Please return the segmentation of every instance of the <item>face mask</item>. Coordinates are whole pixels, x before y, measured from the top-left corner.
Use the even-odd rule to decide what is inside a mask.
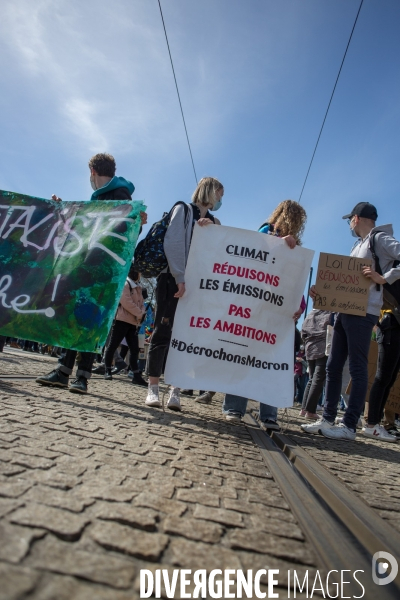
[[[213,208],[210,209],[211,211],[215,211],[219,210],[219,209],[222,205],[222,201],[221,200],[217,201],[214,205]]]
[[[94,179],[91,175],[90,179],[90,183],[93,190],[96,191],[97,189],[96,185],[95,184]]]
[[[355,230],[354,229],[354,228],[349,229],[351,230],[351,233],[352,237],[357,238],[357,240],[360,236],[356,234]]]

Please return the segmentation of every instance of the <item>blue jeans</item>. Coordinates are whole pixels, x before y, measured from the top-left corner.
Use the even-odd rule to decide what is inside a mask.
[[[364,405],[368,384],[368,356],[371,339],[372,330],[379,317],[368,313],[365,317],[345,314],[339,314],[336,320],[333,332],[331,351],[327,364],[327,371],[325,393],[326,393],[323,417],[330,422],[334,422],[337,412],[338,403],[341,395],[343,366],[349,356],[349,367],[352,383],[348,406],[343,419],[344,426],[355,430]]]
[[[243,397],[230,394],[226,394],[222,408],[223,414],[228,414],[231,412],[236,412],[240,413],[243,418],[244,414],[245,416],[248,399]],[[269,420],[276,421],[277,419],[277,407],[270,406],[262,403],[260,403],[260,413],[259,411],[260,420],[263,421]]]

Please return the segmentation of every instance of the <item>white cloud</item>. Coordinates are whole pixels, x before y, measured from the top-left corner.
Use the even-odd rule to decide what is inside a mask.
[[[56,130],[65,143],[78,144],[83,152],[122,147],[124,152],[136,154],[150,148],[167,159],[173,159],[173,147],[185,148],[184,132],[157,2],[114,0],[112,5],[105,1],[51,0],[3,0],[4,16],[0,25],[3,41],[8,44],[14,67],[54,99]],[[224,13],[215,10],[215,34],[192,23],[199,41],[205,45],[194,46],[189,33],[179,20],[179,2],[170,7],[164,3],[166,21],[189,132],[196,148],[207,147],[212,137],[217,138],[238,106],[246,102],[259,102],[253,92],[266,86],[268,78],[256,79],[254,66],[247,61],[257,57],[254,51],[243,60],[240,41],[225,47],[217,26]],[[257,61],[268,62],[265,55]]]

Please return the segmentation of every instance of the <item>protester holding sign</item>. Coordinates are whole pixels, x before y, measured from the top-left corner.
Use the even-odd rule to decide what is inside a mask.
[[[216,211],[221,207],[224,190],[223,186],[217,179],[210,177],[202,178],[192,196],[192,203],[185,207],[181,202],[174,208],[164,239],[164,250],[169,266],[158,276],[156,292],[156,305],[155,326],[149,349],[147,365],[147,371],[149,378],[149,391],[145,402],[147,406],[160,407],[159,392],[159,379],[162,372],[168,347],[171,339],[173,322],[178,301],[185,293],[185,272],[192,235],[193,227],[196,222],[201,226],[221,223],[208,211]],[[172,387],[167,407],[173,410],[180,411],[180,388]]]
[[[288,246],[292,249],[301,244],[301,238],[307,217],[304,208],[297,202],[290,200],[285,200],[278,205],[269,218],[257,231],[279,237],[285,240]],[[229,421],[240,422],[241,418],[245,415],[248,399],[243,397],[230,394],[226,394],[222,409],[226,419]],[[280,428],[277,422],[277,407],[262,403],[260,403],[260,410],[259,417],[263,427],[267,429],[272,429],[279,430]],[[305,302],[303,296],[300,308],[292,317],[296,321],[305,309]]]
[[[135,188],[133,184],[121,177],[115,176],[116,166],[114,158],[110,154],[100,153],[92,157],[89,162],[90,176],[90,182],[93,189],[91,200],[132,200],[131,195]],[[36,381],[42,385],[61,387],[67,388],[69,383],[69,376],[71,375],[77,354],[75,350],[68,349],[59,366],[48,374],[37,378]],[[76,393],[87,394],[87,382],[90,377],[95,354],[86,352],[81,352],[75,379],[70,385],[69,390]],[[141,213],[142,219],[142,224],[146,219],[146,213]],[[60,200],[58,197],[54,196],[53,199]]]
[[[354,440],[356,436],[356,427],[364,405],[368,383],[368,355],[373,327],[378,322],[382,301],[382,285],[392,283],[400,278],[400,267],[393,268],[393,261],[400,259],[400,244],[393,237],[392,225],[375,226],[377,211],[374,205],[367,202],[359,202],[344,219],[348,219],[352,236],[359,238],[351,252],[351,256],[372,259],[372,254],[370,246],[372,235],[375,239],[376,253],[380,258],[381,275],[371,266],[363,267],[363,274],[371,280],[367,309],[367,314],[363,316],[340,313],[335,322],[330,355],[327,364],[326,393],[323,417],[318,422],[301,426],[306,433],[321,433],[328,438],[337,439]],[[352,386],[348,405],[342,423],[334,425],[341,392],[343,366],[349,356],[349,367],[352,380]],[[314,285],[309,292],[314,300],[316,295]]]

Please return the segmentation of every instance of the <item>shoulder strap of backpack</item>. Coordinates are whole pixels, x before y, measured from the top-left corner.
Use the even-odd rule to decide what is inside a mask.
[[[188,204],[182,201],[179,201],[175,203],[171,209],[168,214],[168,223],[170,222],[174,209],[179,205],[183,205],[184,211],[184,221],[186,222],[187,217],[189,209]]]
[[[375,263],[375,270],[378,274],[382,275],[382,270],[380,265],[379,258],[376,254],[375,249],[375,239],[378,232],[374,232],[370,237],[369,246],[373,259]],[[376,291],[380,291],[381,287],[380,284],[376,284]]]

